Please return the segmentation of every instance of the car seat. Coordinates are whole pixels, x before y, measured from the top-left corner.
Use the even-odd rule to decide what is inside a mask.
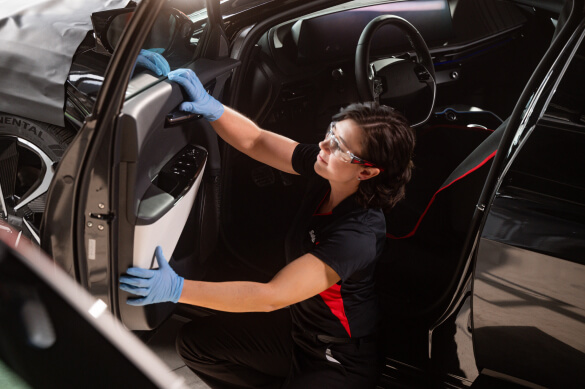
[[[413,179],[406,189],[406,198],[387,214],[387,245],[376,271],[377,288],[386,319],[413,318],[427,323],[441,313],[447,298],[447,288],[464,262],[462,250],[474,212],[498,146],[508,121],[506,120],[471,152],[434,191],[429,191],[428,182],[433,182],[445,167],[433,168],[441,157],[441,150],[428,150],[423,136],[416,152],[428,151],[424,158],[415,158],[415,171]],[[439,148],[435,137],[430,137],[430,145]],[[458,144],[454,149],[460,153]]]

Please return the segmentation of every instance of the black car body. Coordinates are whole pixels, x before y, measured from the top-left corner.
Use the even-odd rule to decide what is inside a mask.
[[[374,62],[382,90],[379,99],[397,106],[417,125],[416,171],[404,201],[387,213],[388,245],[376,273],[382,307],[386,364],[380,386],[419,387],[494,387],[505,381],[523,386],[582,387],[585,346],[584,292],[585,192],[585,87],[584,1],[428,0],[398,1],[236,1],[230,2],[206,1],[207,11],[181,11],[189,1],[161,2],[143,0],[139,6],[93,16],[97,27],[77,49],[66,85],[65,127],[69,132],[66,150],[54,158],[58,161],[46,201],[33,217],[13,209],[33,186],[5,194],[4,217],[37,233],[42,247],[87,290],[107,303],[111,311],[131,330],[152,330],[176,308],[165,304],[140,308],[125,305],[126,294],[118,290],[118,277],[131,264],[150,268],[155,245],[173,254],[172,265],[180,274],[193,279],[224,280],[238,278],[266,281],[284,265],[283,240],[305,186],[301,180],[257,163],[219,140],[206,121],[175,110],[184,97],[178,86],[133,65],[140,48],[155,48],[150,27],[170,18],[174,20],[164,53],[172,67],[193,68],[213,96],[255,120],[260,126],[303,142],[319,142],[332,115],[350,102],[372,98],[367,79],[370,62]],[[426,43],[433,67],[424,61],[425,51],[412,42],[413,33],[385,25],[372,39],[366,58],[355,55],[361,32],[372,19],[390,13],[412,22]],[[393,93],[401,85],[390,73],[412,65],[421,88]],[[107,30],[115,16],[130,12],[134,14],[117,44],[107,43]],[[6,114],[3,121],[26,120]],[[179,307],[185,315],[196,314],[187,307]]]
[[[53,260],[6,222],[0,220],[0,325],[2,335],[0,342],[0,383],[3,388],[23,389],[34,388],[93,387],[97,388],[127,386],[138,386],[142,388],[187,388],[185,381],[169,370],[168,366],[137,338],[127,331],[119,321],[108,311],[105,303],[94,298],[68,275],[54,266]],[[95,361],[108,361],[103,364]]]

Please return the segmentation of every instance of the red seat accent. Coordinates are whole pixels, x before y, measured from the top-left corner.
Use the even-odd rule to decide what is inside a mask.
[[[453,184],[458,181],[475,171],[484,165],[489,161],[495,156],[497,151],[494,151],[486,158],[476,166],[453,180],[436,191],[429,202],[422,214],[419,218],[415,226],[412,231],[405,235],[398,237],[388,233],[387,232],[386,236],[391,239],[403,239],[412,237],[416,232],[424,217],[428,211],[430,207],[439,193]]]

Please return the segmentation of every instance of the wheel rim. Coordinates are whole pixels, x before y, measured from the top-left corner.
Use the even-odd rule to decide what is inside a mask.
[[[0,209],[1,217],[18,229],[22,230],[24,234],[40,244],[39,233],[40,222],[44,212],[46,196],[49,186],[54,176],[53,162],[49,156],[37,146],[25,139],[19,137],[7,135],[0,135]]]

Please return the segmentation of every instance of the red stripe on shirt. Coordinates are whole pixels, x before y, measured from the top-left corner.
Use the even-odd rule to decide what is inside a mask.
[[[319,294],[322,298],[331,311],[339,320],[342,325],[345,329],[350,338],[351,334],[347,317],[345,313],[343,301],[340,291],[341,285],[336,284]]]
[[[331,211],[327,213],[318,213],[319,210],[321,206],[326,199],[330,192],[330,189],[329,189],[315,210],[313,214],[313,216],[320,216],[331,215],[332,213],[332,211]]]

